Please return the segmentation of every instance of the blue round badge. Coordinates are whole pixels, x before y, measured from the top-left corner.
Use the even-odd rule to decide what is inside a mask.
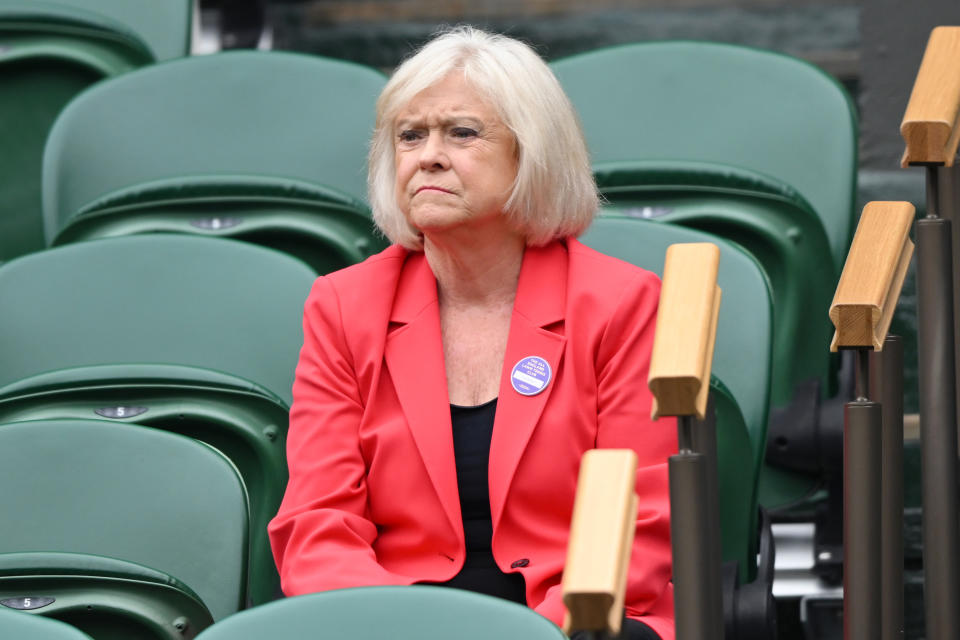
[[[550,381],[552,373],[549,363],[544,359],[537,356],[529,356],[520,360],[513,368],[511,374],[511,383],[515,391],[526,396],[533,396],[544,390]]]

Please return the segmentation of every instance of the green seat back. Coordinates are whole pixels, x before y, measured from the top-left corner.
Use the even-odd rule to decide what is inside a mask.
[[[99,640],[182,640],[193,637],[200,630],[214,623],[210,612],[192,589],[173,576],[138,564],[103,556],[75,553],[53,552],[23,552],[19,553],[0,553],[0,602],[7,602],[9,606],[27,607],[31,613],[65,622]]]
[[[837,279],[831,262],[826,238],[817,219],[788,201],[764,194],[705,192],[689,187],[663,186],[646,190],[633,190],[628,197],[624,194],[607,195],[609,202],[602,211],[602,215],[640,217],[693,228],[730,241],[744,248],[756,258],[769,278],[774,311],[773,334],[774,360],[770,399],[775,407],[789,404],[797,384],[810,379],[819,380],[824,389],[830,389],[833,383],[830,353],[826,350],[833,329],[824,310],[829,307]]]
[[[120,0],[28,0],[0,0],[0,8],[6,5],[27,7],[36,15],[45,15],[51,21],[59,20],[60,16],[70,14],[88,13],[122,25],[126,32],[135,34],[149,52],[153,60],[160,61],[186,56],[190,53],[194,4],[196,0],[164,0],[160,2]]]
[[[295,366],[302,340],[301,325],[303,304],[315,276],[304,264],[283,254],[244,243],[178,235],[155,235],[114,238],[71,245],[20,258],[0,267],[0,298],[9,312],[0,315],[0,386],[55,369],[106,364],[165,364],[197,367],[228,373],[260,385],[289,404]]]
[[[771,394],[774,407],[789,403],[797,383],[811,379],[818,379],[826,390],[832,385],[830,355],[824,347],[831,337],[832,327],[824,311],[832,299],[837,277],[831,258],[828,240],[817,217],[795,190],[763,175],[729,166],[687,161],[641,161],[598,165],[595,176],[608,202],[601,213],[645,218],[695,228],[729,240],[745,248],[758,259],[770,279],[774,311],[774,365]]]
[[[98,420],[51,420],[0,424],[0,478],[5,489],[0,495],[0,547],[3,552],[59,552],[105,556],[139,564],[175,577],[196,592],[216,620],[241,609],[245,593],[248,546],[247,496],[235,468],[220,452],[195,440],[148,428],[132,428]]]
[[[4,196],[0,201],[0,262],[45,247],[41,209],[41,169],[44,144],[56,116],[75,95],[103,78],[120,74],[163,57],[186,55],[189,46],[191,0],[172,0],[161,2],[130,2],[126,0],[61,0],[54,2],[35,0],[0,0],[0,145],[5,151],[0,157],[0,190]]]
[[[699,42],[654,42],[611,47],[555,61],[551,66],[579,113],[594,163],[645,160],[663,161],[682,160],[728,165],[766,175],[795,189],[820,217],[830,243],[834,265],[842,265],[853,233],[857,153],[855,112],[849,96],[833,78],[811,64],[780,54],[731,45]]]
[[[197,640],[291,640],[312,637],[353,638],[357,640],[380,640],[388,637],[394,640],[489,640],[493,638],[522,638],[526,640],[563,640],[567,637],[550,621],[522,605],[498,598],[452,588],[423,586],[386,586],[347,589],[306,595],[279,601],[236,614],[201,633]]]
[[[91,640],[89,636],[70,626],[53,620],[14,611],[8,611],[0,608],[0,636],[7,638],[21,638],[33,640]]]
[[[635,218],[607,216],[596,219],[580,241],[602,252],[662,275],[666,250],[671,244],[710,242],[721,248],[718,281],[722,294],[712,368],[717,417],[722,537],[725,560],[735,559],[742,562],[741,576],[752,576],[755,568],[757,487],[761,465],[765,453],[771,369],[772,322],[771,300],[766,275],[752,256],[731,243],[695,230]]]
[[[313,264],[318,271],[327,271],[356,262],[385,245],[374,233],[366,202],[366,151],[373,126],[375,100],[387,80],[380,72],[351,63],[291,53],[238,51],[179,60],[146,68],[99,85],[65,108],[52,131],[44,156],[43,201],[47,241],[58,244],[100,236],[162,231],[233,236],[290,251]]]
[[[252,520],[251,601],[262,602],[272,598],[278,582],[266,534],[266,523],[276,512],[286,483],[285,438],[293,375],[301,342],[302,306],[315,276],[305,265],[283,254],[244,243],[186,236],[143,235],[80,243],[20,258],[0,267],[0,298],[17,312],[0,314],[0,349],[10,355],[0,360],[0,421],[52,418],[107,418],[169,430],[203,440],[224,452],[238,466],[250,495]]]
[[[732,393],[716,376],[711,376],[711,389],[717,433],[717,474],[722,558],[724,562],[737,562],[739,567],[738,578],[740,583],[751,582],[756,575],[758,543],[758,470],[743,462],[755,459],[755,451],[750,429]]]
[[[754,464],[758,464],[763,457],[768,411],[772,331],[770,292],[764,272],[750,255],[731,243],[698,231],[626,217],[605,216],[597,218],[580,241],[606,254],[627,261],[662,276],[666,250],[671,244],[710,242],[720,247],[718,282],[722,292],[712,372],[729,389],[746,420],[754,450]]]
[[[247,599],[254,604],[273,600],[279,587],[279,578],[273,561],[265,526],[276,513],[284,492],[287,476],[285,449],[288,405],[267,390],[246,380],[220,372],[191,367],[145,364],[140,365],[100,365],[62,369],[32,376],[0,388],[0,422],[69,418],[84,419],[103,417],[123,423],[153,427],[199,439],[223,452],[238,468],[249,496],[251,527],[251,550]]]

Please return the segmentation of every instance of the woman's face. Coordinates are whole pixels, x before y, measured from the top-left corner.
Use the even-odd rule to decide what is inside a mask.
[[[507,224],[502,213],[517,173],[517,156],[514,136],[500,120],[494,108],[465,82],[461,73],[453,72],[439,83],[416,95],[398,115],[394,124],[397,203],[409,222],[423,233],[492,223]]]

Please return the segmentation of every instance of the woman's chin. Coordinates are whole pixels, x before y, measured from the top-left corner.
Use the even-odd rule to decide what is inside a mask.
[[[468,213],[458,210],[431,208],[411,213],[408,217],[409,222],[424,234],[439,233],[454,230],[460,227],[469,226],[472,220]]]

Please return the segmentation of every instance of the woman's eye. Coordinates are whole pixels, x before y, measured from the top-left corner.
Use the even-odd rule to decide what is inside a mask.
[[[477,135],[477,131],[473,129],[466,127],[456,127],[451,130],[451,134],[456,138],[466,139],[474,137]]]
[[[419,132],[412,130],[403,130],[398,135],[398,139],[402,142],[414,142],[420,138]]]

